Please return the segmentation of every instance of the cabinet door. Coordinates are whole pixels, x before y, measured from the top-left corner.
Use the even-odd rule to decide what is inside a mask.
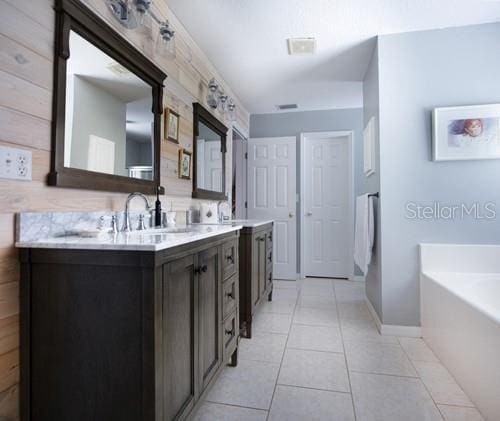
[[[267,247],[266,242],[266,234],[261,234],[259,238],[258,246],[259,264],[259,271],[258,269],[259,277],[259,295],[261,298],[264,294],[267,286],[266,274],[267,260],[267,255],[266,251]]]
[[[196,257],[192,255],[167,264],[163,266],[163,345],[165,366],[164,377],[164,396],[165,420],[172,420],[180,418],[191,410],[194,404],[196,379],[195,374],[195,346],[193,334],[195,327],[197,312],[194,299],[197,279],[195,272],[197,266]]]
[[[220,297],[221,297],[221,281],[222,275],[220,261],[220,248],[214,247],[203,252],[198,255],[199,285],[198,289],[199,317],[199,368],[201,392],[205,389],[222,362],[222,320],[221,313],[222,309]]]

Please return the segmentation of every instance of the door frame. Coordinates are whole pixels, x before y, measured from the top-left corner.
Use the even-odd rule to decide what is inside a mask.
[[[348,153],[348,229],[349,236],[348,243],[348,263],[349,267],[348,274],[349,280],[354,280],[354,131],[329,131],[327,132],[308,132],[300,134],[300,222],[300,278],[305,278],[305,228],[305,197],[304,193],[305,189],[305,150],[306,142],[320,139],[336,137],[347,137],[348,145],[347,149]]]
[[[233,172],[235,164],[242,167],[242,174],[244,174],[244,180],[238,180],[235,187],[236,195],[236,210],[242,210],[243,217],[241,218],[236,217],[236,219],[247,219],[247,209],[245,205],[248,199],[248,185],[247,187],[248,179],[248,167],[247,163],[248,143],[248,136],[244,135],[237,125],[233,124],[231,132],[231,147],[234,148],[235,144],[234,133],[236,133],[242,138],[241,143],[242,148],[239,152],[233,153],[233,150],[231,149],[231,156],[235,155],[236,161],[231,163],[231,190],[230,194],[231,200],[231,206],[233,198],[232,195]]]

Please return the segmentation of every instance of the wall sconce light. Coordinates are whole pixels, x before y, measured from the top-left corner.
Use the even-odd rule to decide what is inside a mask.
[[[226,95],[217,82],[213,77],[208,84],[208,88],[207,103],[209,107],[215,110],[216,108],[221,114],[225,115],[227,110],[228,118],[232,121],[236,121],[236,106],[233,99]]]
[[[171,58],[175,58],[176,54],[175,31],[173,31],[168,20],[160,24],[160,27],[158,41],[158,52],[163,55]]]
[[[234,122],[237,118],[236,113],[236,104],[235,104],[233,99],[231,98],[228,103],[228,113],[230,120]]]
[[[175,47],[175,32],[171,27],[169,22],[160,20],[151,9],[152,0],[104,0],[119,23],[128,29],[133,30],[145,24],[146,16],[150,16],[159,26],[158,48],[157,52],[170,58],[175,57],[176,48]]]

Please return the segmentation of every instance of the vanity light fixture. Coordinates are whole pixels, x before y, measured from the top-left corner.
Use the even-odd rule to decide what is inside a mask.
[[[176,54],[175,37],[175,32],[172,28],[168,20],[164,21],[160,20],[152,10],[152,0],[105,0],[105,2],[118,22],[126,28],[132,30],[144,25],[146,16],[150,16],[159,26],[159,33],[157,47],[158,53],[170,58],[174,58]]]
[[[235,104],[233,99],[231,98],[228,103],[228,114],[231,121],[236,121],[236,104]]]
[[[214,109],[218,109],[221,114],[225,115],[227,111],[228,117],[231,121],[236,121],[236,112],[235,114],[236,105],[233,99],[226,95],[214,77],[208,83],[208,88],[207,103],[210,108]]]

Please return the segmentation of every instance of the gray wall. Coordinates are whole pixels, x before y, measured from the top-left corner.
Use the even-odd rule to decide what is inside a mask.
[[[494,103],[500,103],[500,23],[457,28],[383,36],[379,40],[380,132],[381,185],[382,251],[382,283],[383,323],[414,326],[420,324],[418,246],[420,242],[469,243],[500,243],[500,220],[480,221],[472,219],[449,221],[444,220],[418,221],[405,218],[405,204],[410,201],[429,205],[436,201],[453,205],[477,202],[495,202],[500,213],[500,160],[431,162],[431,110],[436,107]]]
[[[378,46],[376,46],[371,59],[365,78],[363,85],[364,113],[364,128],[373,116],[376,126],[376,173],[365,179],[366,191],[373,192],[380,191],[380,167],[379,122],[380,118],[379,101],[379,75]],[[375,241],[372,260],[365,277],[366,283],[366,293],[381,321],[383,317],[382,298],[381,267],[381,216],[379,210],[379,204],[379,200],[374,199],[375,206],[375,214],[376,226]]]
[[[274,137],[295,136],[297,139],[297,179],[298,183],[297,190],[300,194],[300,149],[299,145],[301,133],[308,132],[341,131],[354,131],[354,155],[355,163],[354,167],[355,177],[355,195],[359,195],[366,191],[372,191],[366,189],[363,171],[363,142],[362,138],[363,124],[363,109],[347,109],[314,111],[268,114],[252,115],[250,119],[250,138]],[[300,236],[300,220],[298,217],[298,232]],[[299,258],[297,258],[298,267],[300,263]],[[299,215],[299,209],[297,209],[297,215]]]

